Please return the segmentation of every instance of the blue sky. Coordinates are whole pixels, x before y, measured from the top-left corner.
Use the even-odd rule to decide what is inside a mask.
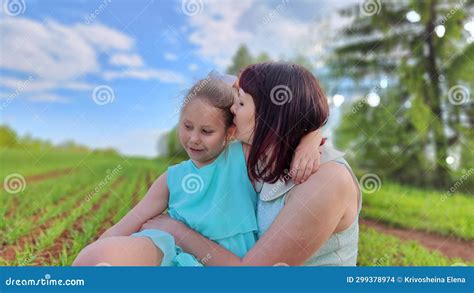
[[[348,1],[259,1],[253,0],[231,1],[124,1],[112,0],[90,1],[5,0],[1,2],[0,27],[1,44],[0,67],[0,123],[9,125],[22,135],[27,133],[59,143],[69,139],[94,147],[114,147],[124,154],[156,156],[156,144],[159,137],[178,122],[177,110],[186,90],[195,81],[214,69],[224,71],[239,45],[245,42],[254,55],[264,51],[277,60],[299,53],[307,56],[320,67],[327,51],[325,46],[331,38],[330,31],[341,22],[336,13],[336,8],[347,5]]]

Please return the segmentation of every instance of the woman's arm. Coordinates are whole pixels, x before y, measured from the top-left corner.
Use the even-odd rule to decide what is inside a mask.
[[[305,181],[320,168],[320,153],[319,146],[324,143],[321,129],[318,129],[305,135],[301,140],[295,152],[290,168],[290,173],[292,176],[293,181],[297,184],[303,183]]]
[[[148,228],[155,228],[167,231],[173,235],[179,246],[199,259],[206,259],[206,265],[229,266],[269,266],[281,263],[292,265],[301,265],[323,245],[334,232],[348,206],[349,199],[356,194],[352,177],[345,167],[335,163],[329,163],[322,166],[320,171],[310,177],[308,181],[293,188],[289,195],[288,201],[269,229],[248,253],[242,259],[178,221],[164,218],[153,220],[148,223]]]
[[[131,210],[116,224],[110,228],[99,237],[102,238],[113,236],[128,236],[135,232],[137,232],[144,222],[153,217],[160,214],[165,211],[168,205],[169,193],[167,185],[167,173],[165,172],[154,182],[142,200]]]

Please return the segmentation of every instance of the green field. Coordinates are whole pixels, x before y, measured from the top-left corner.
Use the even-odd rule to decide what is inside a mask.
[[[0,236],[1,246],[0,265],[70,265],[81,249],[94,240],[105,230],[127,213],[143,196],[150,185],[172,162],[166,159],[150,160],[90,153],[27,153],[17,150],[3,150],[0,154],[2,180],[12,174],[21,175],[17,185],[13,184],[6,189],[2,187],[0,201]],[[441,201],[443,193],[403,187],[395,184],[385,183],[378,193],[364,195],[363,217],[378,220],[393,226],[423,230],[441,235],[452,236],[473,241],[472,212],[474,208],[473,198],[467,195],[457,194]],[[395,237],[361,226],[359,253],[359,265],[367,266],[404,265],[450,265],[470,262],[460,259],[450,259],[437,252],[430,251],[417,242],[401,241]],[[46,176],[37,176],[40,174],[50,174]]]

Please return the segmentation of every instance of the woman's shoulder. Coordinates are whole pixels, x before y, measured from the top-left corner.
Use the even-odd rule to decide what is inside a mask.
[[[349,169],[344,165],[335,161],[331,161],[321,165],[319,170],[308,178],[307,181],[295,186],[291,191],[292,197],[295,195],[299,197],[303,196],[308,197],[308,199],[320,200],[321,197],[330,194],[340,200],[344,200],[348,197],[352,196],[356,190],[354,187],[354,181]]]

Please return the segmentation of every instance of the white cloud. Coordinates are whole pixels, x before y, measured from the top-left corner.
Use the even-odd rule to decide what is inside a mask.
[[[97,58],[97,53],[94,49],[82,36],[75,32],[73,28],[64,26],[51,21],[42,23],[22,18],[16,17],[3,19],[0,25],[0,34],[3,39],[1,43],[2,56],[0,59],[0,67],[23,73],[35,75],[35,79],[52,80],[58,81],[72,79],[83,74],[98,72],[100,68]]]
[[[177,72],[166,70],[142,69],[129,69],[131,70],[115,71],[108,71],[104,72],[104,78],[107,80],[122,78],[134,78],[144,80],[150,80],[154,79],[162,82],[169,83],[176,83],[180,84],[185,83],[185,77]]]
[[[93,85],[83,82],[70,81],[50,80],[36,80],[32,77],[31,79],[21,79],[9,77],[5,77],[0,80],[0,86],[2,86],[13,90],[17,89],[22,92],[36,92],[52,90],[57,89],[67,89],[74,90],[87,91],[93,89],[94,87]]]
[[[82,24],[78,24],[73,27],[74,31],[81,35],[81,36],[91,44],[97,47],[102,50],[109,50],[113,49],[122,50],[129,50],[133,48],[134,44],[134,40],[128,36],[118,31],[100,24],[88,25]]]
[[[144,65],[142,58],[139,55],[135,54],[115,54],[111,56],[110,61],[111,64],[119,66],[140,67]]]
[[[59,95],[48,93],[41,93],[31,96],[30,95],[27,99],[34,102],[49,102],[64,103],[68,103],[69,101],[69,99],[65,97]]]
[[[227,67],[240,44],[245,43],[253,54],[258,54],[266,51],[273,59],[278,59],[282,56],[289,57],[298,54],[302,54],[313,59],[319,59],[326,53],[326,46],[335,28],[339,26],[341,18],[337,14],[337,8],[353,3],[359,0],[353,0],[338,2],[331,2],[327,0],[318,2],[310,1],[293,2],[289,1],[276,1],[272,2],[264,1],[246,0],[235,2],[230,5],[224,1],[208,0],[201,13],[187,18],[191,31],[189,41],[197,46],[199,52],[203,57],[208,58],[221,69]]]
[[[21,88],[21,92],[27,93],[27,99],[31,100],[56,102],[66,100],[53,92],[62,89],[78,91],[89,91],[95,87],[84,81],[85,77],[104,78],[111,80],[117,78],[131,78],[145,80],[153,79],[169,83],[182,83],[184,79],[179,73],[147,66],[140,55],[136,51],[134,39],[119,31],[101,24],[86,25],[81,23],[69,25],[59,23],[53,20],[37,21],[17,16],[5,18],[0,22],[0,35],[2,39],[0,43],[0,68],[8,70],[0,80],[0,86],[12,91]],[[108,55],[110,64],[125,67],[123,71],[107,71],[107,64],[101,64],[101,55]]]
[[[188,65],[188,70],[192,71],[196,71],[200,68],[199,67],[197,64],[193,63]]]
[[[206,5],[201,13],[187,18],[192,31],[189,37],[190,42],[197,45],[200,54],[206,58],[210,58],[216,64],[221,67],[226,66],[232,55],[240,43],[247,42],[251,37],[251,32],[239,31],[237,28],[240,19],[247,10],[252,6],[253,0],[241,0],[243,1],[234,2],[230,5],[224,1],[206,1]]]
[[[179,58],[178,57],[176,54],[172,53],[168,53],[170,52],[164,54],[164,58],[169,61],[175,61]]]

